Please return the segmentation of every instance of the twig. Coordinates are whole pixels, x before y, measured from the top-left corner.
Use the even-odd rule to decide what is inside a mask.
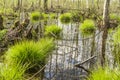
[[[90,61],[96,57],[98,56],[95,55],[91,57],[84,61],[80,63],[75,64],[75,66],[78,66]]]

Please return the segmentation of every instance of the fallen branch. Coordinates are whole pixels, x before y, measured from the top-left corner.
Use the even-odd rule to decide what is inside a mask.
[[[74,66],[82,69],[88,73],[89,75],[91,72],[91,71],[87,69],[80,65],[76,65]]]
[[[75,64],[74,66],[82,69],[88,73],[89,74],[92,72],[82,66],[83,64],[90,61],[96,57],[98,56],[93,56],[84,61],[80,63]]]
[[[98,56],[95,55],[82,62],[75,64],[75,66],[81,65],[85,63],[90,61],[96,57]]]

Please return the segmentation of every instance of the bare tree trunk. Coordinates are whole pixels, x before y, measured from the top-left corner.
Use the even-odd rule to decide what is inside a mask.
[[[120,0],[119,1],[119,8],[120,6]]]
[[[41,8],[41,0],[39,0],[39,8]]]
[[[109,10],[110,0],[105,0],[104,6],[103,17],[103,26],[104,24],[103,29],[102,41],[101,54],[101,66],[105,66],[105,56],[106,46],[106,42],[108,34],[108,31],[107,30],[109,26]]]
[[[1,14],[0,17],[0,30],[3,30],[4,29],[3,22],[3,18]]]
[[[88,10],[89,6],[89,2],[90,1],[86,0],[86,7]]]
[[[48,9],[48,3],[47,5],[48,1],[49,0],[44,0],[44,11],[46,12]]]
[[[17,4],[19,9],[20,5],[20,0],[18,0],[18,3]]]

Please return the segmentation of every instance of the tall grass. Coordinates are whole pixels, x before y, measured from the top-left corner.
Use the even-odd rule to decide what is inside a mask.
[[[63,13],[65,14],[61,14],[59,18],[60,18],[60,22],[63,24],[69,24],[71,21],[71,13]]]
[[[49,18],[48,14],[43,13],[36,11],[37,12],[32,12],[30,15],[31,21],[34,22],[45,21]]]
[[[84,35],[88,35],[86,36],[93,34],[94,33],[96,29],[95,24],[93,20],[88,19],[84,21],[80,26],[80,28],[79,28],[83,36]]]
[[[15,65],[17,65],[19,61],[21,65],[27,64],[31,64],[29,66],[28,72],[31,71],[36,71],[40,68],[44,66],[46,63],[46,59],[49,55],[49,53],[53,50],[55,46],[52,39],[43,39],[37,42],[33,41],[25,41],[18,43],[11,47],[9,49],[6,53],[6,58],[5,56],[6,62],[9,64],[13,64],[10,66]]]
[[[46,26],[45,31],[45,35],[48,37],[52,38],[56,38],[56,39],[60,38],[60,34],[62,30],[62,28],[56,25],[49,25],[51,26]]]
[[[89,80],[119,80],[120,78],[120,71],[116,69],[117,70],[113,69],[115,70],[110,70],[112,69],[105,67],[107,68],[102,69],[104,68],[98,68],[98,70],[96,70],[92,71],[92,73],[88,79]]]
[[[19,63],[16,65],[14,65],[10,66],[6,64],[1,65],[0,68],[0,80],[26,80],[24,78],[24,74],[28,66],[28,64],[24,65],[21,66]]]

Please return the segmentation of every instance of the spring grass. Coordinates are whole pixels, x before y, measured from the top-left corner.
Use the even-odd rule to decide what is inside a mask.
[[[111,13],[110,15],[110,19],[113,20],[115,20],[119,22],[120,20],[120,16],[114,13]]]
[[[1,65],[0,68],[0,80],[25,80],[23,75],[24,75],[25,72],[28,66],[28,64],[24,65],[21,66],[19,63],[16,65],[14,65],[10,66],[6,64]]]
[[[44,20],[46,20],[50,17],[47,15],[49,14],[43,13],[36,11],[37,12],[32,12],[30,15],[31,20],[32,22],[36,22]]]
[[[89,76],[88,80],[119,80],[120,78],[120,71],[116,69],[113,69],[113,70],[107,67],[105,68],[100,68],[102,67],[98,68],[98,69],[91,72],[93,73]]]
[[[36,22],[40,20],[40,12],[32,12],[30,15],[31,20],[34,22]]]
[[[33,41],[25,41],[18,43],[11,47],[10,47],[6,53],[5,57],[7,64],[11,64],[11,66],[13,65],[17,65],[18,62],[22,62],[19,64],[23,65],[26,64],[30,64],[29,67],[30,68],[26,71],[28,72],[32,70],[36,70],[36,71],[44,66],[46,63],[46,59],[49,55],[52,50],[53,50],[55,46],[52,39],[43,39],[37,42]],[[36,69],[37,66],[37,70]]]
[[[53,13],[50,14],[50,19],[57,19],[57,14]]]
[[[60,18],[60,22],[63,24],[69,24],[71,21],[71,13],[63,13],[65,14],[61,14],[59,18]]]
[[[60,34],[62,30],[62,28],[56,25],[49,25],[51,26],[46,26],[45,31],[45,35],[48,37],[55,38],[59,39],[57,38],[60,38]]]
[[[82,35],[86,35],[86,36],[90,35],[94,33],[96,29],[95,24],[93,20],[88,19],[86,20],[81,24],[79,28],[82,34]]]
[[[82,17],[79,12],[72,12],[71,15],[72,13],[72,17],[71,18],[73,23],[80,22],[82,21]]]

